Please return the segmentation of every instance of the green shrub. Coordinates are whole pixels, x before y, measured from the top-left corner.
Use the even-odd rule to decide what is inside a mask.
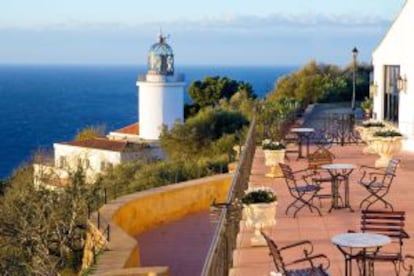
[[[277,198],[275,194],[269,190],[261,189],[257,189],[259,190],[254,190],[249,192],[245,195],[244,195],[242,199],[242,203],[247,205],[251,204],[260,203],[269,203],[273,202],[277,200]]]

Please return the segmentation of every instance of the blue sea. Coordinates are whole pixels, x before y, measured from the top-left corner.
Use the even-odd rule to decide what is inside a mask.
[[[12,66],[0,66],[0,179],[9,176],[13,170],[23,163],[28,161],[35,151],[40,148],[51,148],[54,142],[71,140],[77,132],[87,126],[96,125],[105,125],[107,130],[114,130],[138,120],[136,77],[146,72],[146,66]],[[278,77],[298,69],[294,67],[251,67],[184,66],[176,68],[177,73],[185,73],[188,86],[192,81],[202,79],[207,76],[226,76],[230,78],[251,83],[257,95],[261,97],[273,89],[274,84]],[[186,95],[186,102],[191,101]]]

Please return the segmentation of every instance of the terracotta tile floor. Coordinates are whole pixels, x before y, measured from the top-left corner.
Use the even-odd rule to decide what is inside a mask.
[[[263,175],[270,169],[264,166],[264,157],[263,152],[259,147],[255,154],[249,186],[270,186],[278,193],[277,218],[277,224],[269,229],[264,230],[280,245],[291,243],[304,239],[312,241],[315,248],[314,252],[326,254],[330,258],[331,264],[329,271],[331,275],[336,276],[344,275],[344,257],[331,242],[331,237],[337,234],[345,232],[349,229],[358,230],[360,214],[359,203],[368,193],[356,183],[361,178],[361,172],[357,169],[352,172],[350,179],[350,203],[355,212],[351,212],[347,209],[336,209],[329,213],[330,199],[323,199],[321,208],[322,218],[315,212],[311,213],[308,209],[303,209],[298,213],[297,218],[293,218],[291,213],[285,216],[285,209],[292,199],[288,192],[284,179],[280,178],[269,179]],[[404,152],[397,156],[401,161],[397,174],[387,198],[393,205],[395,210],[405,210],[407,218],[406,230],[412,238],[404,241],[404,254],[414,254],[414,153]],[[242,220],[238,241],[238,247],[234,254],[234,267],[229,275],[251,275],[255,276],[264,275],[269,275],[274,268],[272,261],[269,257],[267,247],[251,247],[249,241],[252,231],[244,227]],[[353,145],[342,146],[335,145],[330,149],[336,156],[335,163],[351,163],[358,166],[363,165],[373,166],[377,155],[362,155],[363,145]],[[376,265],[376,275],[395,275],[392,264]],[[292,166],[294,170],[306,168],[306,161],[302,159],[298,160],[292,155],[288,164]],[[286,260],[297,257],[297,252],[290,255],[285,253]],[[354,265],[354,275],[358,275],[356,265]],[[383,208],[383,204],[377,204],[378,208]],[[311,148],[311,152],[316,148]]]
[[[191,276],[200,274],[211,242],[217,225],[210,220],[210,213],[207,211],[191,215],[179,220],[164,224],[156,228],[143,233],[137,237],[138,242],[140,249],[140,260],[142,266],[169,266],[170,275]]]

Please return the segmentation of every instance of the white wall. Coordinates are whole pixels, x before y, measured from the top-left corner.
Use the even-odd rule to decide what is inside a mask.
[[[146,81],[138,81],[137,83],[139,96],[139,136],[144,139],[153,140],[157,140],[160,134],[162,125],[166,124],[169,128],[174,124],[176,120],[183,121],[184,103],[184,82],[171,82],[167,80],[156,82]]]
[[[122,159],[120,152],[80,147],[63,144],[56,143],[54,144],[55,160],[55,167],[60,168],[71,171],[75,171],[78,167],[80,161],[82,166],[85,170],[87,180],[93,181],[97,175],[102,172],[102,162],[109,163],[114,166],[120,164]],[[66,165],[63,167],[61,167],[61,157],[64,157],[66,160]],[[89,164],[84,161],[89,159]]]
[[[412,39],[414,27],[414,0],[407,0],[402,10],[386,35],[377,48],[373,53],[374,77],[374,83],[378,85],[376,96],[374,98],[374,111],[377,115],[378,119],[384,119],[384,111],[383,106],[384,100],[383,96],[384,90],[384,65],[400,65],[400,75],[407,79],[406,87],[405,91],[400,92],[399,109],[399,128],[402,133],[408,137],[414,137],[414,84],[414,56],[414,40]]]

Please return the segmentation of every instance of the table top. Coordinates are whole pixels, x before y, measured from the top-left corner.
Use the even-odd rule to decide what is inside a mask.
[[[329,170],[342,169],[349,169],[349,170],[357,168],[355,167],[357,166],[353,164],[341,163],[333,163],[331,164],[327,164],[321,165],[321,168]]]
[[[294,132],[313,132],[315,131],[314,128],[293,128],[289,131]]]
[[[333,244],[343,247],[354,248],[361,248],[380,247],[387,244],[391,243],[391,239],[386,235],[370,233],[345,233],[334,236],[331,240]]]

